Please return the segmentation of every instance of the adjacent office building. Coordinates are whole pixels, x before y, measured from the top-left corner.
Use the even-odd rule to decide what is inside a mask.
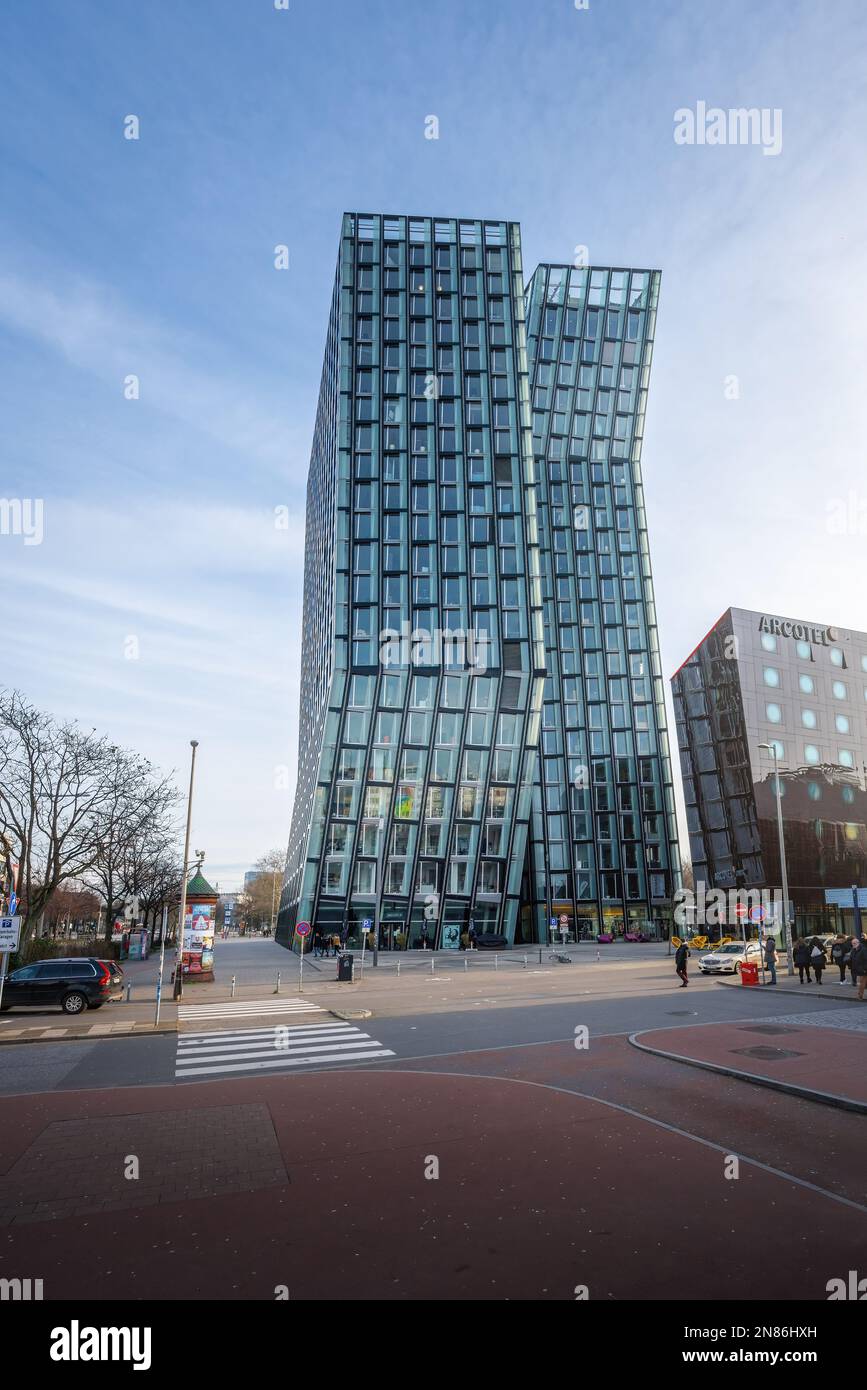
[[[299,920],[356,937],[364,921],[380,921],[384,942],[417,941],[425,923],[430,940],[453,946],[471,925],[517,943],[546,939],[552,914],[576,931],[655,930],[679,881],[671,781],[640,471],[640,455],[659,278],[657,272],[541,266],[525,293],[519,225],[508,222],[344,215],[308,484],[299,770],[277,938],[290,945]]]
[[[728,609],[671,679],[695,883],[728,890],[742,881],[746,887],[781,888],[774,753],[777,758],[787,872],[796,934],[853,930],[853,885],[858,891],[859,905],[867,909],[867,634],[740,609]]]

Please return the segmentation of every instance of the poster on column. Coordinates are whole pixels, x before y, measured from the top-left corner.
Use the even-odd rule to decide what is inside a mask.
[[[185,916],[184,926],[183,965],[184,974],[195,975],[213,971],[214,955],[214,907],[209,904],[194,904]]]

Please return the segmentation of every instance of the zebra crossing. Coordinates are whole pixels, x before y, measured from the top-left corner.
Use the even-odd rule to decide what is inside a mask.
[[[290,1072],[333,1063],[351,1063],[391,1057],[397,1055],[364,1031],[348,1023],[336,1021],[326,1024],[298,1024],[234,1030],[212,1030],[207,1032],[178,1034],[174,1079],[181,1081],[276,1071]]]
[[[234,1001],[228,1000],[217,1003],[189,1005],[178,1004],[178,1023],[199,1021],[204,1022],[214,1019],[257,1017],[304,1013],[321,1013],[326,1011],[322,1008],[301,999],[289,998],[271,998],[263,1000]]]

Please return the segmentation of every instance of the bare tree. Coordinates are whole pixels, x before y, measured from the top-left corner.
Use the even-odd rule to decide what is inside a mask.
[[[156,924],[165,906],[179,905],[182,876],[181,856],[177,853],[171,841],[160,844],[144,844],[141,848],[141,857],[134,874],[135,892],[142,914],[144,927],[152,923],[153,930],[152,935],[156,935]]]
[[[104,935],[110,941],[116,913],[137,897],[148,858],[158,849],[164,850],[172,837],[167,814],[180,795],[167,776],[157,779],[153,767],[146,759],[122,749],[115,749],[109,784],[103,802],[95,817],[96,855],[87,876],[89,883],[99,891],[105,911]]]
[[[111,789],[113,767],[119,750],[105,738],[80,730],[75,722],[58,723],[51,716],[35,709],[17,692],[1,692],[0,697],[0,817],[6,870],[18,861],[18,891],[24,919],[22,937],[25,941],[43,914],[55,891],[67,880],[80,878],[93,864],[97,851],[96,823]]]
[[[22,941],[26,941],[60,887],[71,880],[99,889],[106,907],[106,935],[110,936],[116,906],[130,897],[130,864],[133,844],[153,838],[158,826],[165,834],[167,817],[179,794],[166,777],[159,778],[148,761],[106,739],[78,727],[77,721],[60,722],[31,705],[19,692],[0,692],[0,848],[7,879],[14,863],[18,864],[17,884],[23,920]]]
[[[263,855],[255,865],[256,877],[251,880],[240,902],[241,913],[248,927],[270,925],[279,905],[286,851],[276,848]]]
[[[52,937],[69,928],[94,927],[98,925],[100,913],[100,903],[98,897],[92,890],[72,884],[65,884],[55,891],[44,914],[44,921]]]

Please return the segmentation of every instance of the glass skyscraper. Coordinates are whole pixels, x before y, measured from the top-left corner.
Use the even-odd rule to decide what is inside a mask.
[[[380,919],[385,943],[417,942],[426,923],[429,940],[456,946],[467,928],[520,936],[519,906],[535,775],[545,666],[536,485],[530,435],[523,276],[519,227],[505,222],[345,214],[308,483],[299,775],[277,938],[291,942],[297,920],[306,920],[356,940],[363,920]]]
[[[564,922],[580,938],[629,932],[656,935],[670,916],[670,899],[680,880],[672,774],[640,462],[660,278],[658,271],[539,265],[528,288],[527,326],[531,381],[532,437],[538,483],[547,677],[544,696],[540,774],[534,796],[529,890],[537,932],[545,922]]]
[[[511,942],[545,940],[550,914],[585,934],[645,929],[664,916],[678,872],[671,779],[639,462],[658,289],[657,273],[541,266],[525,293],[519,225],[506,222],[345,214],[308,481],[299,772],[277,938],[290,945],[299,920],[359,942],[362,922],[380,921],[382,945],[417,944],[424,929],[430,942],[455,947],[467,929],[502,934]]]

